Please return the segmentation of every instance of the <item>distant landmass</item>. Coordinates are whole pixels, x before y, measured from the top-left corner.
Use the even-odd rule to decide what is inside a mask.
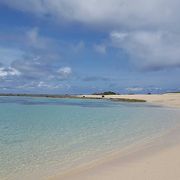
[[[60,95],[46,94],[26,94],[22,93],[24,94],[18,93],[0,93],[0,96],[14,96],[29,97],[40,97],[55,98],[69,98],[74,97],[76,96],[66,94],[64,95]]]
[[[106,92],[98,93],[94,93],[91,95],[119,95],[117,93],[110,91],[104,91]]]
[[[7,96],[24,97],[37,97],[54,98],[70,98],[83,99],[81,98],[90,99],[103,99],[105,95],[118,95],[117,93],[110,91],[105,91],[107,92],[97,93],[92,94],[95,95],[100,95],[103,97],[88,97],[82,96],[82,97],[74,95],[69,95],[67,94],[63,95],[43,94],[30,94],[22,93],[24,94],[18,93],[0,93],[0,96]],[[147,102],[144,100],[134,99],[118,98],[111,98],[107,100],[115,101],[130,102]]]

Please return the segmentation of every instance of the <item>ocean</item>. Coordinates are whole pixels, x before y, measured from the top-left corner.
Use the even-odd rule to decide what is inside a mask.
[[[70,99],[37,98],[22,97],[0,97],[0,179],[5,180],[37,180],[63,173],[75,168],[102,158],[107,155],[120,150],[133,143],[138,142],[144,139],[154,137],[175,127],[180,121],[177,117],[180,115],[180,111],[177,109],[162,107],[146,103],[137,103],[115,102],[107,100]]]

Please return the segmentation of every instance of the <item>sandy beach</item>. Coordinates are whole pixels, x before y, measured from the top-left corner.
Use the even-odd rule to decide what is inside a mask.
[[[120,179],[131,180],[172,180],[170,179],[176,180],[180,180],[180,174],[179,170],[180,166],[180,154],[179,156],[180,148],[180,144],[175,146],[168,147],[161,149],[154,149],[151,147],[127,156],[115,160],[99,166],[88,170],[84,170],[84,172],[82,172],[68,176],[59,178],[54,179],[75,180],[116,180]]]
[[[129,149],[121,152],[111,157],[107,157],[107,159],[87,167],[82,168],[75,171],[62,176],[57,176],[49,179],[58,180],[121,180],[119,179],[128,180],[180,180],[180,126],[170,132],[169,132],[155,139],[148,140],[144,143],[137,145],[133,146]],[[121,98],[136,99],[145,100],[149,103],[176,108],[180,108],[180,94],[164,94],[162,95],[113,95],[103,97],[105,98]],[[102,96],[92,95],[84,95],[85,97],[90,98],[99,98]]]
[[[166,94],[150,94],[152,95],[142,94],[126,95],[105,95],[104,98],[107,99],[115,99],[119,98],[126,99],[131,99],[144,100],[148,102],[149,103],[153,103],[153,104],[165,106],[170,107],[180,108],[180,93],[168,93]],[[77,97],[94,98],[102,98],[102,96],[100,95],[82,95]]]
[[[105,161],[99,164],[95,164],[87,168],[83,168],[65,175],[66,176],[58,176],[51,179],[57,180],[59,179],[66,180],[116,180],[120,179],[133,180],[169,180],[171,179],[176,180],[180,180],[180,174],[179,170],[180,166],[180,154],[179,156],[180,148],[180,140],[179,127],[168,133],[153,140],[149,140],[149,142],[142,144],[138,144],[125,151],[115,155],[114,157],[110,157]]]

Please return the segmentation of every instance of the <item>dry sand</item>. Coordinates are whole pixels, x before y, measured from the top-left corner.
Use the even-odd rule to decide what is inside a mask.
[[[155,94],[149,95],[143,94],[127,95],[106,95],[103,97],[108,99],[113,98],[120,98],[131,99],[146,100],[147,102],[159,105],[167,106],[171,107],[175,107],[180,108],[180,93],[168,93],[166,94]],[[102,98],[102,96],[100,95],[82,95],[78,97],[84,97],[82,96],[89,98]]]
[[[111,162],[89,170],[85,170],[85,171],[78,174],[74,174],[68,177],[68,176],[64,178],[60,178],[58,179],[71,180],[125,180],[180,180],[180,146],[178,145],[179,146],[169,148],[167,149],[163,149],[157,152],[152,152],[152,154],[146,152],[142,152],[142,154],[138,154],[126,159],[126,162],[121,162],[121,159],[119,159],[119,164],[117,161]],[[149,149],[150,152],[153,149]]]
[[[65,176],[57,176],[50,179],[57,180],[180,180],[180,127],[179,127],[166,134],[154,140],[148,141],[142,145],[138,145],[129,151],[126,151],[107,159],[106,161],[96,164],[87,168],[83,168],[79,170],[70,173]],[[180,107],[180,94],[166,94],[162,95],[125,95],[105,96],[105,98],[119,98],[138,99],[145,100],[150,103],[154,103],[159,105],[163,105],[173,107]],[[91,97],[95,98],[100,96],[85,95],[87,97]]]

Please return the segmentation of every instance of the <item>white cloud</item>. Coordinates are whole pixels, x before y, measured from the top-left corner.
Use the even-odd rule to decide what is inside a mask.
[[[20,76],[21,74],[19,71],[14,68],[9,67],[9,68],[0,67],[0,78],[4,78],[10,76]]]
[[[106,54],[106,48],[107,48],[105,44],[95,44],[94,46],[94,50],[99,53],[102,54]]]
[[[38,82],[36,87],[41,88],[45,88],[53,90],[54,89],[69,89],[70,87],[70,85],[66,84],[62,84],[50,82],[39,81],[41,82]]]
[[[164,27],[171,23],[179,21],[179,10],[180,2],[177,0],[153,0],[149,1],[139,0],[125,0],[92,0],[88,1],[80,0],[43,0],[28,0],[24,1],[20,0],[1,0],[1,3],[8,5],[10,7],[18,9],[22,11],[29,12],[33,13],[40,16],[44,16],[49,15],[61,19],[65,19],[71,21],[75,21],[87,24],[101,25],[110,26],[114,25],[120,27],[125,26],[134,28],[152,25],[155,26],[163,25]]]
[[[51,47],[53,43],[51,39],[46,37],[41,36],[39,32],[39,29],[36,27],[35,27],[31,29],[26,32],[26,34],[27,44],[31,47],[37,49],[45,49],[45,50],[50,48]]]
[[[38,16],[52,18],[53,22],[54,19],[60,23],[63,21],[72,22],[77,22],[87,26],[87,27],[98,28],[111,34],[113,45],[127,52],[135,64],[141,67],[152,69],[158,69],[170,67],[180,66],[180,22],[180,15],[179,11],[180,5],[180,0],[151,0],[147,1],[143,0],[91,0],[87,1],[81,0],[28,0],[24,1],[20,0],[1,0],[0,3],[22,11],[31,13]],[[37,47],[44,48],[45,40],[38,36],[38,29],[34,29],[28,33],[31,44]],[[96,46],[98,52],[105,52],[105,47]]]
[[[69,67],[63,67],[61,68],[57,71],[58,73],[61,77],[61,78],[65,78],[69,77],[72,73],[72,69]]]
[[[132,61],[138,66],[142,68],[155,70],[158,69],[169,67],[173,67],[180,66],[180,34],[174,34],[169,32],[157,31],[158,32],[150,31],[135,31],[133,32],[125,33],[119,32],[115,32],[111,33],[111,39],[114,46],[125,50],[130,56]]]
[[[49,83],[41,81],[37,84],[38,89],[39,88],[43,88],[54,89],[60,88],[58,87],[60,86]]]
[[[135,91],[133,92],[143,91],[144,89],[145,88],[137,87],[130,87],[125,89],[128,91]]]

